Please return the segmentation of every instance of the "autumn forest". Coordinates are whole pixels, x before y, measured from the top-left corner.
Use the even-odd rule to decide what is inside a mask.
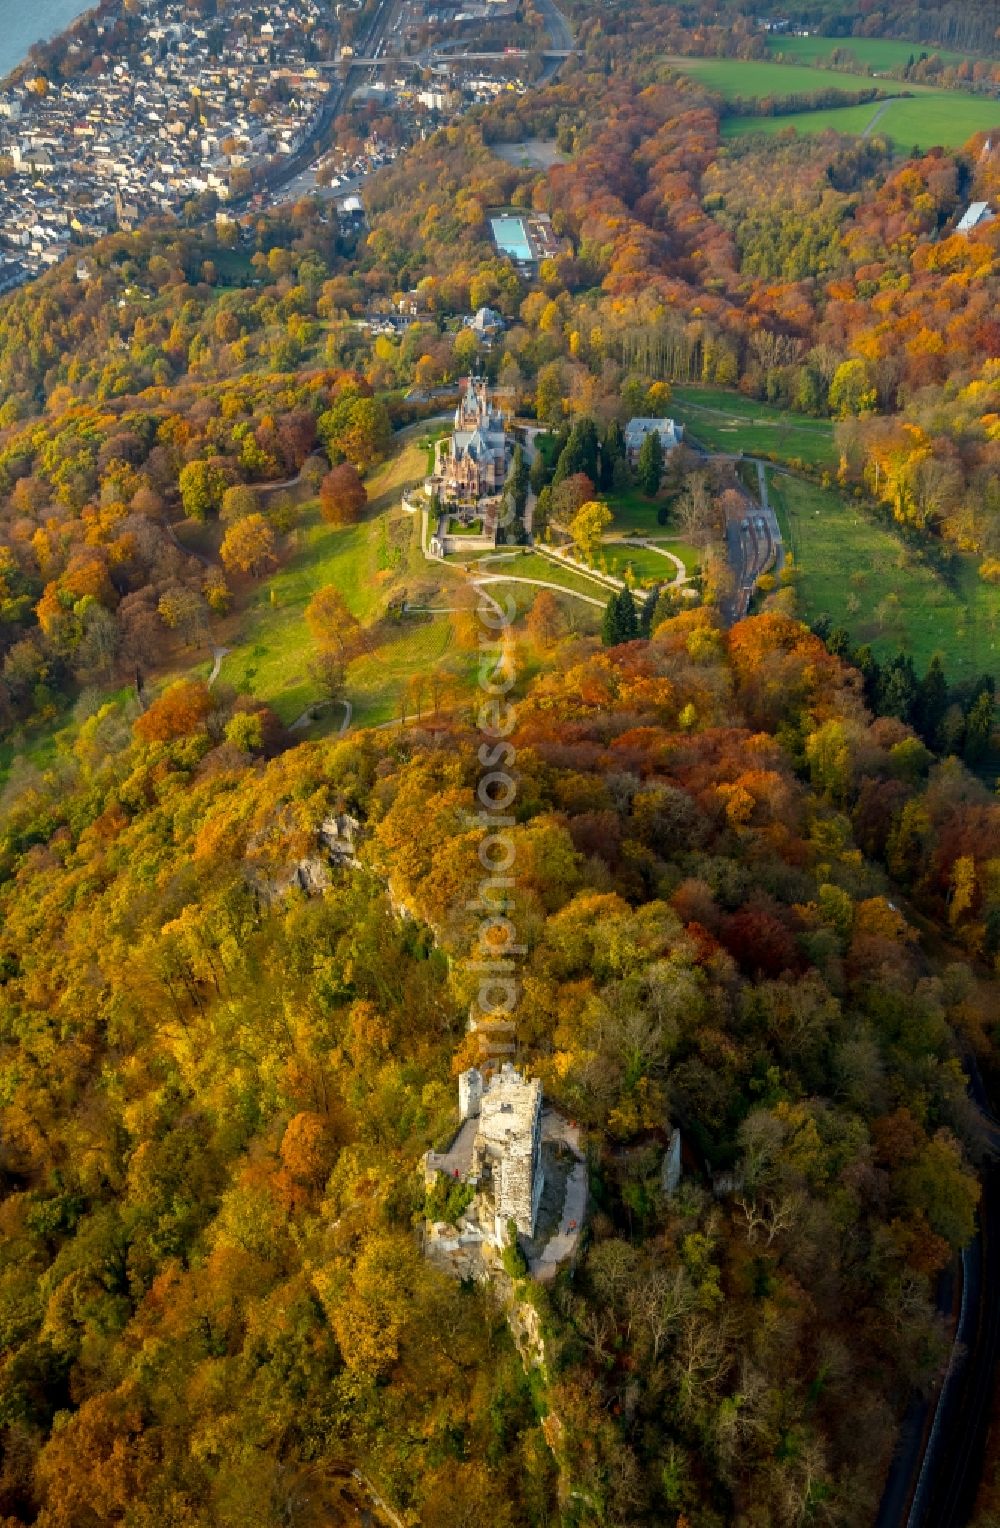
[[[1000,214],[1000,49],[983,6],[800,0],[782,9],[745,0],[567,0],[573,46],[555,67],[437,124],[364,182],[362,217],[317,194],[220,217],[211,199],[102,239],[0,300],[0,1528],[385,1528],[796,1528],[1000,1524],[997,1148],[1000,1076]],[[501,1194],[502,1167],[433,1175],[428,1155],[459,1149],[459,1077],[498,1075],[502,1057],[533,1080],[581,1164],[585,1210],[540,1206],[566,1244],[552,1265],[512,1219],[464,1265],[475,1193]],[[489,391],[509,441],[497,532],[442,505],[441,463],[470,375]],[[996,127],[943,143],[900,141],[881,111],[926,89],[996,116]],[[385,105],[354,98],[330,130],[351,148],[398,133]],[[551,231],[546,253],[519,263],[493,237],[497,209]],[[851,84],[871,42],[903,50],[892,77]],[[787,96],[699,69],[794,70]],[[484,1010],[484,964],[508,985],[498,1024]],[[549,1196],[573,1163],[549,1144]],[[674,444],[629,430],[670,418]]]

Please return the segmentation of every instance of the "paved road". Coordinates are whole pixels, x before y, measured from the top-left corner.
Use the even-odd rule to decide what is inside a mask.
[[[481,590],[485,584],[508,583],[517,583],[550,590],[573,597],[603,610],[607,601],[584,594],[556,583],[538,579],[505,574],[495,574],[480,578],[471,578],[470,581],[474,587]]]
[[[343,735],[347,730],[352,720],[353,710],[352,702],[346,698],[339,700],[314,703],[290,724],[289,731],[303,730],[316,720],[317,714],[335,705],[342,705],[344,709],[344,715],[338,734]]]
[[[207,681],[207,685],[210,689],[218,678],[223,659],[230,653],[231,649],[223,646],[213,647],[213,666]]]

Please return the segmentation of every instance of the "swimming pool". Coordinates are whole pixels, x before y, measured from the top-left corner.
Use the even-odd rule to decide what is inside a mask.
[[[519,216],[501,215],[490,218],[494,240],[499,251],[509,255],[517,261],[532,262],[534,257],[532,247],[523,221]]]

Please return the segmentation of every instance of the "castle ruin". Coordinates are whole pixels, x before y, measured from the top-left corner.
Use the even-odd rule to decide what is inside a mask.
[[[460,1113],[463,1121],[478,1120],[473,1140],[471,1170],[482,1198],[480,1224],[492,1220],[492,1239],[498,1246],[506,1243],[508,1222],[513,1221],[520,1236],[533,1236],[544,1182],[541,1158],[542,1087],[539,1079],[523,1079],[510,1062],[505,1062],[497,1075],[485,1080],[476,1067],[459,1076]]]

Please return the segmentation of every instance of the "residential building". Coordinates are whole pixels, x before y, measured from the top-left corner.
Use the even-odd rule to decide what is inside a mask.
[[[629,420],[625,428],[625,442],[628,459],[633,466],[637,463],[643,443],[647,435],[656,432],[659,436],[664,455],[678,446],[683,438],[684,428],[672,419],[665,418],[635,417]]]

